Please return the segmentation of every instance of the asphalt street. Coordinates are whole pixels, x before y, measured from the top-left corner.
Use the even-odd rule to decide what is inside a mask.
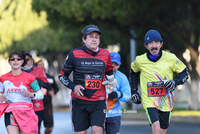
[[[141,120],[127,119],[122,119],[121,124],[120,134],[151,134],[151,128],[149,125],[147,120],[145,119]],[[54,112],[54,128],[52,134],[74,134],[72,131],[71,127],[71,123],[70,114],[68,111],[64,111],[60,112]],[[199,123],[179,122],[171,122],[170,125],[169,130],[168,128],[167,134],[199,134],[200,132],[200,125]],[[5,129],[4,122],[4,116],[2,116],[2,118],[0,120],[0,134],[7,134],[6,127]],[[44,134],[44,126],[42,126],[41,131],[42,134]],[[91,134],[91,129],[89,129],[87,134]]]

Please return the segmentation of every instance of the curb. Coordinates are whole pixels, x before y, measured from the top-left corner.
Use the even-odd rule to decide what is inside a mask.
[[[174,122],[189,123],[200,123],[200,117],[192,116],[173,116],[172,114],[170,121],[170,122]],[[123,119],[127,119],[140,120],[147,120],[148,122],[148,119],[145,113],[139,113],[135,112],[137,113],[123,113],[122,116]]]

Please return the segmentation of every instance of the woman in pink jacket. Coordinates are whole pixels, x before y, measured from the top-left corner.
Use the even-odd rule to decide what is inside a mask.
[[[0,118],[4,113],[5,123],[5,124],[8,134],[38,134],[38,129],[37,125],[38,121],[38,117],[37,116],[33,110],[32,105],[32,99],[43,99],[43,93],[42,93],[38,84],[37,81],[33,75],[25,72],[21,70],[21,66],[25,65],[26,61],[25,56],[26,52],[22,50],[21,52],[15,51],[11,53],[10,53],[8,62],[11,67],[11,71],[5,74],[0,77]]]

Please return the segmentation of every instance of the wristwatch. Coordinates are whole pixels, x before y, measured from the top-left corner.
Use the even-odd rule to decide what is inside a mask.
[[[36,95],[37,94],[33,93],[33,97],[32,97],[33,99]]]

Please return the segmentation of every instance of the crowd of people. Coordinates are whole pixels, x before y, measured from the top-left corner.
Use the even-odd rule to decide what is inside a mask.
[[[30,53],[23,50],[19,51],[14,51],[10,53],[9,57],[8,62],[11,67],[11,71],[5,74],[0,77],[0,117],[4,114],[5,122],[6,129],[9,134],[41,134],[40,129],[42,121],[43,121],[45,128],[45,134],[51,134],[53,127],[53,116],[52,101],[52,97],[57,93],[59,89],[55,81],[54,77],[46,73],[45,72],[44,64],[42,67],[43,60],[39,60],[35,63]]]
[[[146,53],[137,56],[135,60],[130,66],[130,81],[127,76],[119,70],[122,61],[119,53],[106,50],[99,47],[102,35],[102,33],[98,27],[94,25],[88,25],[82,29],[82,47],[73,49],[69,53],[59,74],[58,78],[62,84],[71,90],[70,110],[71,114],[72,128],[75,134],[86,134],[90,126],[93,134],[119,134],[121,122],[121,109],[120,102],[125,102],[130,100],[136,104],[142,104],[152,129],[152,134],[166,134],[169,124],[174,101],[174,91],[177,85],[183,84],[188,78],[188,70],[184,63],[177,58],[174,54],[162,50],[163,40],[160,34],[157,30],[149,30],[144,37],[144,46],[146,49]],[[11,52],[7,61],[11,67],[11,71],[5,74],[0,77],[0,117],[4,114],[6,130],[10,134],[40,134],[42,120],[45,127],[45,134],[49,134],[52,132],[54,123],[53,118],[53,111],[52,98],[59,90],[54,77],[45,72],[45,68],[44,63],[41,58],[37,57],[34,60],[32,56],[29,52],[23,50]],[[73,80],[69,77],[73,71]],[[140,89],[141,93],[138,92],[140,84]],[[176,72],[176,77],[173,76]]]

